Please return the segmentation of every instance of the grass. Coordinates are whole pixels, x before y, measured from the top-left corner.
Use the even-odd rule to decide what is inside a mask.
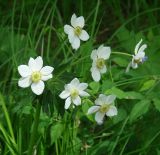
[[[98,0],[86,1],[80,0],[76,1],[48,0],[37,1],[31,0],[0,1],[0,13],[1,17],[0,26],[0,103],[0,154],[5,155],[22,155],[34,153],[40,155],[48,155],[52,154],[61,155],[70,155],[74,154],[91,155],[106,155],[123,154],[127,155],[136,154],[143,155],[147,154],[160,155],[159,137],[160,105],[159,89],[160,73],[159,67],[160,45],[160,33],[159,24],[160,2],[157,0],[151,2],[146,0],[124,1],[119,0],[103,1]],[[20,77],[17,68],[19,65],[27,63],[30,57],[36,57],[41,55],[44,60],[44,65],[54,66],[53,78],[46,82],[46,87],[39,104],[35,102],[36,95],[31,92],[30,88],[24,89],[20,88],[17,83]],[[94,119],[94,115],[86,115],[88,108],[92,105],[100,93],[106,94],[114,94],[117,96],[116,105],[118,109],[118,116],[111,118],[106,117],[103,125],[97,125]],[[92,96],[89,98],[84,98],[81,105],[74,109],[64,110],[64,100],[60,99],[59,95],[64,88],[64,85],[70,82],[75,77],[79,78],[81,82],[86,82],[90,85],[87,90]],[[70,24],[70,18],[74,12],[79,16],[83,15],[85,19],[85,29],[89,33],[90,37],[89,41],[81,43],[81,47],[76,52],[72,49],[63,28],[65,24]],[[111,46],[112,51],[110,59],[107,62],[108,72],[103,75],[99,83],[93,82],[90,71],[91,63],[90,55],[93,49],[98,48],[102,43],[106,46]],[[131,69],[128,73],[125,73],[126,68],[131,59],[130,55],[134,53],[134,48],[141,37],[148,46],[146,53],[148,57],[148,61],[141,65],[135,70]],[[37,113],[37,105],[42,106]],[[33,121],[36,119],[40,121]]]

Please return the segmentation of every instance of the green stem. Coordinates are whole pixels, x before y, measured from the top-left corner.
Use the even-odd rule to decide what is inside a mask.
[[[33,131],[32,131],[29,145],[28,151],[28,155],[32,155],[33,154],[33,150],[35,139],[37,135],[37,130],[39,122],[40,113],[41,107],[41,105],[38,101],[37,105],[35,117],[33,127]]]
[[[113,155],[114,149],[115,149],[117,145],[121,135],[124,130],[125,127],[128,121],[129,117],[127,117],[124,122],[120,131],[118,134],[118,135],[114,144],[111,151],[110,155]]]
[[[127,53],[119,52],[111,52],[111,54],[116,54],[128,56],[132,57],[132,55]]]

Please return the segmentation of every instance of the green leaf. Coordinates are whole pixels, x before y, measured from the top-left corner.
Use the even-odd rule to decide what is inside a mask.
[[[32,113],[33,112],[33,108],[30,106],[26,106],[22,108],[22,112],[20,113],[28,115]]]
[[[157,149],[156,152],[157,150],[157,155],[160,155],[160,150]]]
[[[130,119],[129,117],[130,122],[132,122],[138,118],[139,117],[146,113],[148,111],[150,103],[150,100],[143,100],[141,101],[134,105],[134,106],[130,114]]]
[[[154,86],[154,85],[156,81],[152,79],[153,80],[149,80],[143,84],[143,85],[140,89],[140,91],[144,91],[149,89]]]
[[[156,109],[160,112],[160,100],[156,98],[157,99],[153,99],[153,103]]]
[[[152,29],[150,29],[147,35],[148,40],[151,41],[153,40],[154,36]]]
[[[117,96],[117,98],[121,99],[126,97],[126,96],[125,92],[118,88],[114,87],[112,87],[112,88],[106,91],[105,90],[105,94],[110,95],[108,94],[113,94]]]
[[[89,85],[91,89],[92,89],[94,93],[97,93],[99,89],[100,86],[98,82],[91,82]]]
[[[109,89],[110,89],[116,85],[110,80],[104,80],[106,81],[102,81],[102,92],[104,92]]]
[[[120,57],[116,57],[112,59],[113,61],[114,62],[120,66],[121,67],[126,67],[128,65],[128,61],[125,59]]]
[[[125,92],[126,96],[125,99],[143,99],[145,97],[141,94],[137,92],[131,91],[129,92]]]
[[[84,99],[83,102],[82,106],[82,110],[83,112],[90,121],[94,122],[94,120],[93,115],[89,115],[87,114],[88,110],[92,105],[93,107],[93,102],[92,102],[88,99]]]
[[[113,123],[116,124],[123,120],[127,117],[127,113],[124,109],[120,108],[122,109],[118,109],[118,115],[114,117],[113,118]]]
[[[59,137],[60,139],[61,134],[62,136],[63,129],[64,131],[63,124],[62,123],[58,123],[52,126],[50,131],[51,141],[51,145],[56,142]]]

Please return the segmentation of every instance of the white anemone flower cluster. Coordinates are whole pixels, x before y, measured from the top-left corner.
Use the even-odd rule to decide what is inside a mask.
[[[80,46],[80,40],[85,41],[86,41],[90,38],[89,37],[88,33],[84,30],[83,29],[83,28],[85,24],[84,18],[83,16],[77,17],[74,13],[71,18],[71,26],[69,25],[65,25],[64,27],[64,31],[68,36],[69,42],[70,42],[73,49],[77,50]]]
[[[65,102],[65,109],[68,109],[70,107],[71,103],[75,104],[72,106],[74,107],[74,105],[78,106],[79,105],[81,105],[81,99],[80,97],[90,96],[89,95],[86,91],[85,93],[85,89],[89,86],[88,85],[87,83],[80,83],[80,81],[76,78],[74,78],[70,83],[65,85],[65,90],[61,92],[60,96],[59,94],[60,98],[65,99],[66,99]]]
[[[98,124],[102,124],[103,122],[104,117],[105,115],[111,117],[117,115],[118,111],[117,113],[117,109],[113,104],[113,103],[116,97],[115,95],[111,95],[107,96],[102,94],[100,94],[98,98],[95,101],[95,106],[90,107],[88,110],[88,114],[96,113],[95,116],[95,120]]]
[[[49,66],[47,66],[43,67],[43,62],[42,57],[38,56],[36,59],[30,58],[28,64],[29,65],[22,65],[18,66],[18,71],[19,73],[22,77],[19,79],[18,84],[20,87],[25,88],[29,87],[31,84],[31,88],[33,92],[37,95],[41,95],[43,92],[45,85],[44,86],[44,81],[46,81],[52,78],[52,73],[54,69],[53,67]]]
[[[91,59],[93,60],[91,70],[90,69],[92,76],[93,80],[97,82],[101,79],[101,74],[102,74],[106,73],[107,69],[105,62],[105,60],[109,59],[111,53],[111,49],[112,48],[108,47],[102,45],[97,49],[93,50],[91,54]]]

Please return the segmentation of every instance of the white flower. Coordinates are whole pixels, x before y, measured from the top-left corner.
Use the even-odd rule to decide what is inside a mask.
[[[43,62],[42,57],[38,56],[36,59],[30,58],[28,64],[29,65],[22,65],[18,66],[18,71],[21,76],[22,76],[18,82],[18,85],[23,88],[29,87],[31,84],[31,88],[33,92],[37,95],[38,95],[42,94],[45,86],[43,81],[46,81],[52,78],[52,73],[54,69],[53,67],[47,66],[43,67]]]
[[[90,38],[89,37],[88,33],[84,30],[83,29],[85,23],[84,18],[83,16],[77,17],[74,13],[71,18],[71,26],[69,25],[65,25],[64,27],[64,31],[68,36],[69,41],[71,44],[72,48],[77,50],[80,46],[80,40],[85,41],[86,41]]]
[[[140,46],[143,40],[141,39],[137,44],[135,47],[134,53],[136,54],[134,55],[132,55],[132,60],[130,64],[129,62],[128,68],[127,66],[126,72],[128,72],[131,66],[134,70],[135,69],[138,68],[138,64],[145,62],[147,60],[147,56],[145,56],[145,52],[143,51],[148,47],[146,46],[148,45],[144,44],[141,46]]]
[[[59,98],[66,99],[65,102],[65,110],[66,108],[67,110],[73,101],[73,104],[77,106],[81,104],[81,98],[79,97],[83,96],[81,97],[85,96],[89,96],[89,94],[88,93],[84,91],[88,86],[88,84],[86,83],[80,83],[78,79],[76,78],[74,78],[70,83],[65,85],[65,90],[63,91],[62,92],[59,96],[61,97]]]
[[[113,105],[112,104],[114,101],[116,97],[115,95],[110,95],[108,96],[101,94],[100,93],[99,98],[96,99],[95,102],[96,105],[89,108],[88,110],[88,114],[96,113],[95,118],[95,119],[98,124],[102,124],[103,123],[103,119],[105,115],[111,117],[117,115],[118,111],[117,113],[117,108]]]
[[[111,48],[110,47],[106,47],[102,45],[97,49],[93,50],[91,54],[91,58],[93,61],[92,66],[90,72],[91,70],[92,77],[94,81],[98,82],[100,79],[101,78],[101,74],[106,73],[107,69],[105,64],[105,60],[109,59],[111,51]]]

